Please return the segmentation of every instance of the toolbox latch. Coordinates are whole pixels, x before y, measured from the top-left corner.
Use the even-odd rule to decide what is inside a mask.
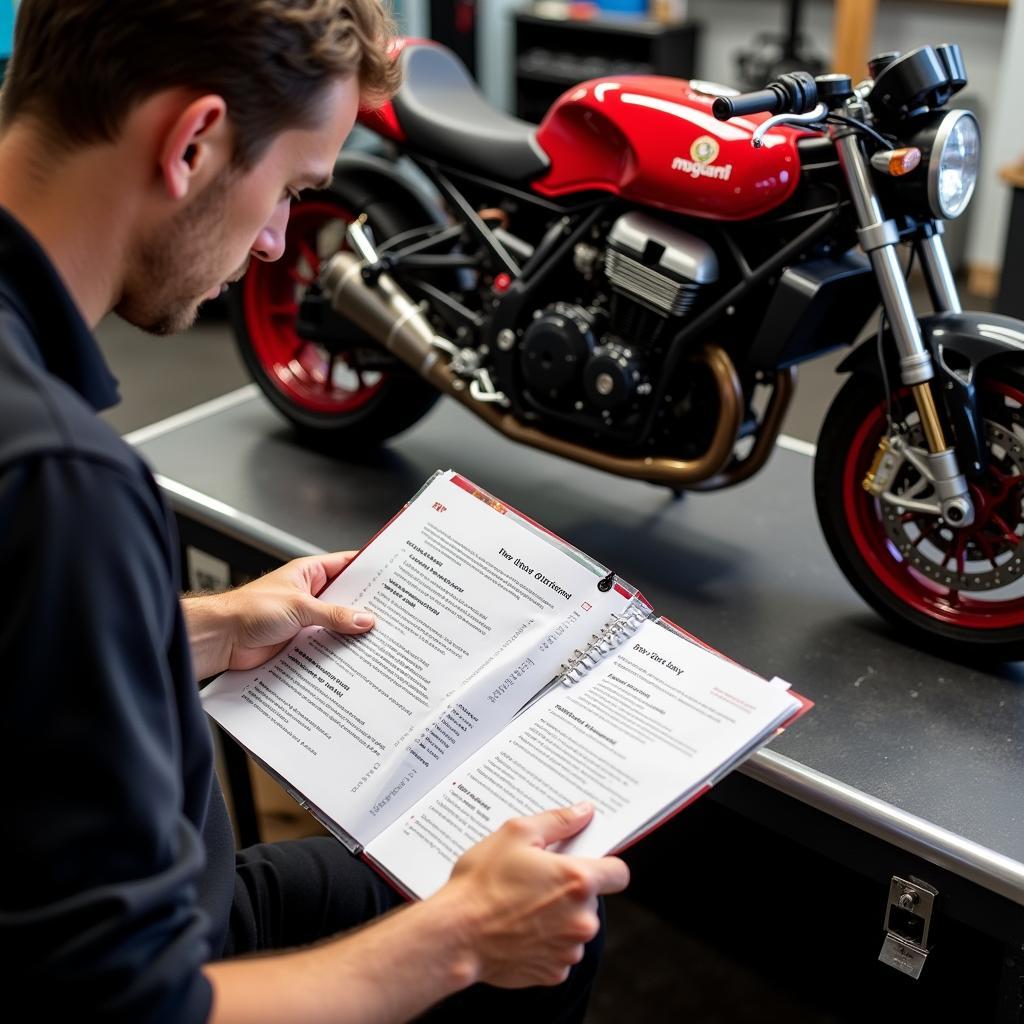
[[[917,878],[905,879],[898,876],[892,876],[884,925],[886,934],[879,956],[880,961],[915,979],[919,979],[929,953],[928,938],[934,904],[938,893],[935,888]]]

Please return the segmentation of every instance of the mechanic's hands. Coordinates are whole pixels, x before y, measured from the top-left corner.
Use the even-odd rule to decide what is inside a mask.
[[[259,666],[281,651],[301,628],[315,625],[350,634],[365,632],[374,625],[374,616],[369,612],[328,603],[313,596],[350,563],[358,552],[348,551],[297,559],[250,583],[226,593],[185,598],[182,603],[191,644],[197,679],[202,679],[226,669],[250,669]]]
[[[456,900],[476,968],[475,980],[509,988],[560,984],[584,954],[584,947],[599,931],[597,895],[621,892],[629,883],[629,869],[619,858],[581,858],[548,851],[544,847],[577,834],[590,822],[594,812],[589,803],[513,820],[466,852],[454,866],[449,883],[434,898]]]

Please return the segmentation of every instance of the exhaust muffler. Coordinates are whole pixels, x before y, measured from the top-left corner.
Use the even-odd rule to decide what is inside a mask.
[[[446,346],[437,344],[438,338],[420,309],[386,272],[377,273],[372,288],[364,279],[364,270],[377,260],[375,252],[371,261],[344,250],[331,258],[321,275],[321,284],[334,309],[340,312],[419,374],[429,379],[430,370]],[[358,236],[351,225],[349,237],[354,243],[357,236],[366,239],[361,229]]]

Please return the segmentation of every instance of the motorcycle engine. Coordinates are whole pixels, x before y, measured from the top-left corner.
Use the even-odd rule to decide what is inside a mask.
[[[611,224],[604,253],[589,246],[577,247],[576,266],[593,288],[580,302],[557,301],[536,311],[521,337],[519,348],[520,371],[535,409],[605,431],[614,425],[628,432],[631,421],[642,415],[669,336],[694,305],[702,288],[718,279],[718,261],[709,243],[643,211],[630,211]]]
[[[614,290],[665,317],[683,316],[690,310],[702,286],[715,282],[718,277],[718,262],[714,249],[705,241],[641,211],[632,211],[619,218],[610,229],[605,260],[605,273]]]

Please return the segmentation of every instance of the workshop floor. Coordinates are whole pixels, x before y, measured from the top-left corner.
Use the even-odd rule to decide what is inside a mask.
[[[594,1024],[640,1021],[654,1023],[685,1021],[689,1024],[846,1024],[841,999],[810,1002],[801,999],[806,988],[775,972],[758,970],[756,959],[742,962],[688,925],[684,914],[665,921],[657,912],[658,900],[619,897],[609,901],[606,957],[587,1021]],[[115,319],[106,320],[98,332],[102,349],[122,386],[123,402],[105,416],[120,432],[127,432],[249,383],[225,323],[211,315],[186,335],[163,339],[146,336]],[[803,441],[813,441],[822,416],[842,379],[833,371],[840,356],[823,358],[802,369],[796,399],[783,429]],[[256,784],[263,801],[263,835],[268,839],[307,833],[317,827],[267,779]],[[706,884],[683,874],[670,880],[676,891],[691,884]]]

